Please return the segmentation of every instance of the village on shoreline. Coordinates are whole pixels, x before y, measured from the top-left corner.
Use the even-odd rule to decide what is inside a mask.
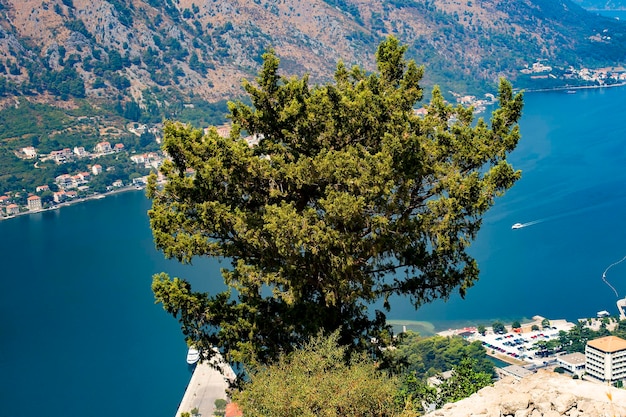
[[[607,382],[602,376],[601,372],[589,372],[589,364],[588,351],[592,351],[592,362],[598,360],[598,351],[612,357],[617,355],[621,364],[626,358],[626,341],[616,336],[608,336],[586,342],[592,348],[585,348],[585,353],[576,352],[572,353],[553,351],[547,348],[551,344],[557,344],[564,333],[569,333],[577,324],[562,319],[552,320],[538,315],[523,323],[516,322],[506,326],[499,322],[495,322],[493,327],[473,326],[436,332],[437,335],[445,337],[462,337],[469,342],[479,341],[485,349],[487,355],[503,363],[495,367],[499,377],[511,376],[520,379],[543,368],[551,369],[561,373],[568,373],[575,379],[584,379],[596,382]],[[603,328],[609,331],[616,330],[620,319],[610,316],[607,311],[602,311],[594,318],[578,318],[578,325],[596,332]],[[611,377],[624,371],[615,371],[611,369]],[[609,378],[609,382],[622,379],[618,378]]]

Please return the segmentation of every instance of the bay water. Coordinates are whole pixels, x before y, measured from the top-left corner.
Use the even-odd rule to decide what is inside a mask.
[[[198,260],[190,267],[166,260],[154,247],[146,213],[150,204],[142,192],[130,192],[0,222],[0,417],[146,416],[173,417],[191,375],[185,361],[186,347],[176,321],[154,303],[150,287],[152,274],[163,271],[189,279],[196,289],[213,292],[223,289],[216,260]],[[626,89],[580,90],[575,94],[560,92],[526,94],[521,129],[523,138],[509,161],[523,172],[521,180],[486,215],[481,232],[471,250],[481,269],[481,278],[468,292],[465,301],[457,296],[414,309],[406,299],[393,298],[390,319],[431,322],[437,330],[460,324],[489,324],[494,319],[515,320],[539,314],[549,318],[574,319],[591,316],[604,309],[616,314],[615,301],[626,294],[626,262],[616,264],[626,256],[626,126],[623,122],[626,105]],[[520,229],[510,229],[517,222],[527,225]],[[603,273],[616,292],[603,281]]]

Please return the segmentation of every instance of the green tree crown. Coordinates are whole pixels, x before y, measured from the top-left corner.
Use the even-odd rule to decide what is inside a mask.
[[[518,120],[521,114],[522,99],[505,80],[500,82],[500,107],[492,113],[491,123],[474,119],[472,109],[448,105],[436,87],[423,118],[413,110],[422,96],[422,68],[404,58],[405,48],[393,37],[382,42],[376,55],[378,71],[370,74],[358,67],[350,69],[339,62],[333,83],[309,87],[308,76],[287,78],[279,74],[279,59],[272,50],[265,54],[263,66],[255,83],[243,82],[253,105],[236,102],[229,103],[232,130],[228,138],[220,137],[214,128],[207,134],[177,122],[167,122],[164,132],[164,149],[171,158],[160,169],[167,182],[160,188],[153,176],[147,190],[153,204],[149,214],[156,245],[168,257],[189,263],[196,255],[228,259],[231,265],[221,271],[229,292],[212,295],[193,292],[186,281],[159,273],[152,283],[157,301],[180,320],[185,336],[197,346],[218,346],[228,360],[264,364],[323,330],[341,329],[341,344],[364,349],[373,337],[383,346],[391,341],[383,310],[370,314],[370,304],[382,299],[387,310],[391,295],[408,296],[416,307],[438,298],[447,298],[456,290],[463,296],[479,277],[477,263],[466,251],[480,228],[482,216],[520,176],[505,160],[519,140]],[[248,146],[244,132],[260,140],[257,146]]]

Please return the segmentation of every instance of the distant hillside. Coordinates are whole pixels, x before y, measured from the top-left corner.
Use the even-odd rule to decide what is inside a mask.
[[[226,99],[242,96],[241,79],[255,77],[264,51],[271,46],[278,52],[284,74],[310,74],[312,82],[329,80],[339,59],[373,70],[375,48],[384,37],[392,34],[408,47],[408,55],[427,69],[423,84],[427,90],[436,82],[450,99],[450,90],[459,94],[495,92],[498,77],[508,77],[516,87],[543,87],[599,80],[571,81],[573,69],[618,66],[626,61],[626,24],[596,15],[567,0],[211,0],[0,0],[0,139],[0,167],[20,165],[14,154],[20,147],[35,145],[43,152],[79,145],[91,147],[104,136],[129,137],[128,123],[160,123],[165,117],[186,121],[198,126],[223,122]],[[0,189],[20,184],[20,175],[0,169]],[[555,72],[536,74],[532,64]]]
[[[626,1],[620,0],[571,0],[575,3],[586,9],[593,10],[626,10]]]
[[[199,2],[192,0],[0,0],[0,96],[28,95],[44,102],[85,98],[92,102],[135,101],[146,113],[160,116],[177,114],[183,102],[198,100],[216,101],[240,94],[240,78],[254,76],[266,47],[275,46],[287,73],[309,72],[315,81],[330,77],[338,59],[371,67],[376,46],[385,35],[392,34],[408,45],[410,55],[427,67],[427,83],[436,82],[461,92],[492,86],[500,75],[515,80],[520,68],[540,59],[561,66],[601,66],[626,61],[626,27],[619,22],[591,14],[566,0],[476,1],[436,0],[310,0],[306,2],[294,0],[242,0]],[[594,36],[603,31],[611,34],[610,40],[594,40]]]

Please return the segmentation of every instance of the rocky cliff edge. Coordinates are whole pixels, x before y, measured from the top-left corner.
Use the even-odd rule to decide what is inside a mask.
[[[573,379],[569,376],[557,374],[551,371],[543,370],[518,380],[511,377],[505,378],[465,399],[455,403],[448,404],[442,408],[425,415],[429,417],[502,417],[506,416],[521,417],[549,417],[568,416],[573,417],[626,416],[626,390],[614,388],[605,384]]]

